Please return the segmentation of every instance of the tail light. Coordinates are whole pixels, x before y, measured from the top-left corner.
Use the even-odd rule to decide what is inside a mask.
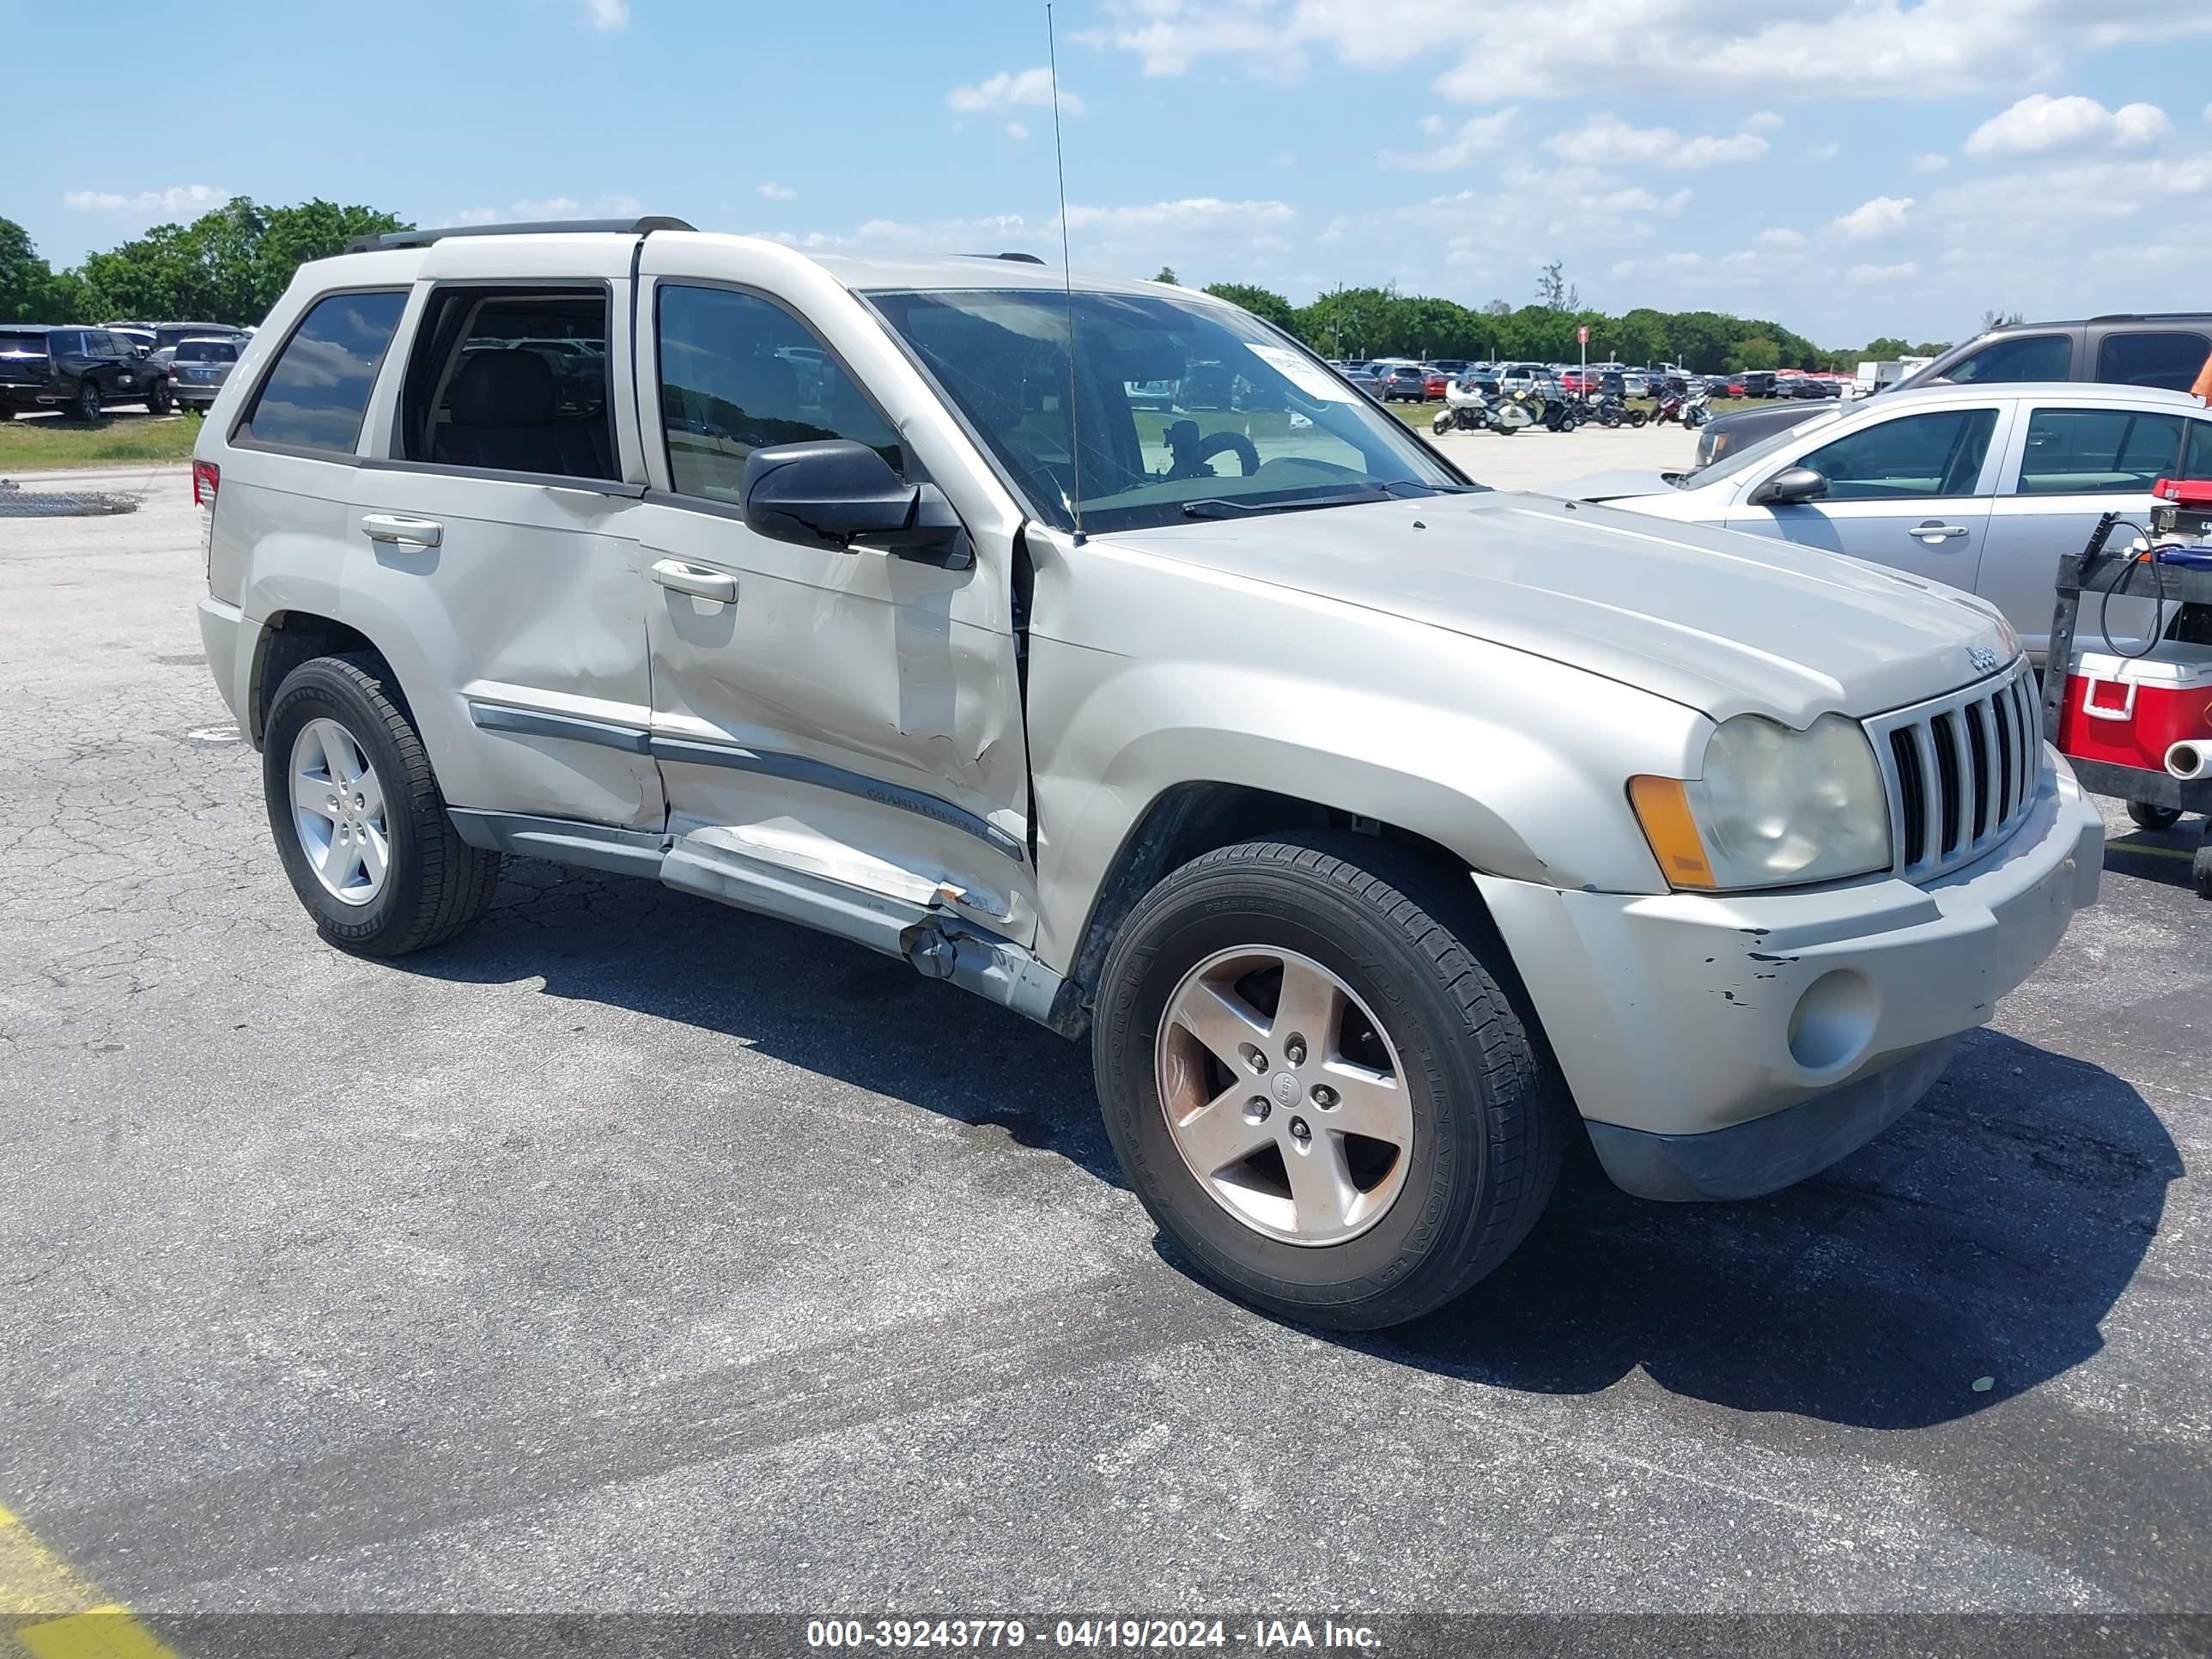
[[[211,582],[213,526],[220,480],[220,468],[216,463],[195,459],[191,471],[193,500],[199,511],[203,536],[204,569]]]

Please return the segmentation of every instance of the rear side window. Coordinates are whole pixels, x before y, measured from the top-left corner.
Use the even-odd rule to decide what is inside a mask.
[[[609,293],[603,283],[534,290],[489,290],[460,285],[434,290],[422,313],[403,389],[401,453],[408,459],[491,472],[612,481],[620,477],[610,409]]]
[[[2180,458],[2185,426],[2181,416],[2097,409],[2036,409],[2030,417],[2017,494],[2148,493],[2157,478],[2171,476]]]
[[[1944,372],[1943,378],[1959,385],[2063,380],[2071,378],[2073,343],[2070,337],[2061,334],[2017,336],[1998,340],[1965,358]]]
[[[656,303],[661,413],[672,483],[677,492],[732,503],[738,502],[745,459],[757,447],[842,437],[875,449],[902,477],[905,465],[898,435],[797,316],[766,299],[731,290],[663,284]]]
[[[2201,333],[2184,331],[2148,332],[2110,333],[2103,341],[2099,351],[2096,378],[2102,382],[2188,392],[2212,352],[2212,340]]]
[[[0,331],[0,356],[46,356],[47,351],[46,337],[43,331],[35,332]]]
[[[343,454],[354,452],[376,377],[405,304],[404,291],[336,293],[316,301],[283,349],[264,379],[239,436],[258,444]]]

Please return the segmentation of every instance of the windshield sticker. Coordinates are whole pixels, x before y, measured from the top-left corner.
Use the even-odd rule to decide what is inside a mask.
[[[1332,379],[1322,368],[1290,349],[1249,343],[1246,349],[1283,376],[1305,395],[1316,400],[1350,404],[1356,400],[1351,388]]]

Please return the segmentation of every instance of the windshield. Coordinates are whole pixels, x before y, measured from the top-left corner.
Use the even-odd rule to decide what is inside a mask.
[[[1234,307],[1160,296],[1025,290],[878,292],[867,296],[1048,521],[1073,530],[1079,477],[1082,528],[1098,532],[1176,524],[1191,516],[1224,517],[1312,507],[1466,487],[1462,480],[1407,430],[1305,351]],[[1069,411],[1071,315],[1074,331],[1076,420]],[[1171,393],[1133,403],[1128,388],[1165,386]]]
[[[1673,479],[1680,487],[1705,483],[1762,461],[1811,428],[1841,419],[1841,407],[1832,407],[1826,410],[1813,412],[1803,421],[1785,425],[1781,431],[1743,447],[1726,450],[1705,465],[1685,472]]]

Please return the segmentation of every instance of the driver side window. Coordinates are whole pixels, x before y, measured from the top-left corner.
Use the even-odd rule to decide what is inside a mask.
[[[737,504],[746,458],[757,447],[830,438],[851,439],[875,450],[903,477],[906,464],[898,435],[818,338],[796,316],[771,301],[739,291],[663,283],[657,291],[656,317],[661,417],[672,483],[676,492]]]
[[[1975,494],[1996,422],[1996,409],[1946,410],[1887,421],[1842,437],[1804,456],[1797,465],[1815,470],[1828,482],[1821,501],[1892,500],[1970,495]]]

